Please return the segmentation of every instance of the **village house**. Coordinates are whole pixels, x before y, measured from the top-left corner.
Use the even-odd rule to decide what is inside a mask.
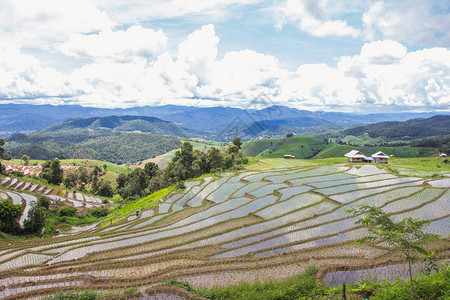
[[[348,161],[351,162],[364,162],[366,158],[366,156],[359,151],[357,150],[351,150],[351,151],[344,155],[344,156],[348,157]]]
[[[380,151],[372,155],[372,158],[374,158],[376,163],[388,163],[388,159],[391,158],[386,154]]]
[[[388,163],[389,156],[384,153],[380,151],[372,155],[372,157],[368,157],[364,155],[364,154],[357,150],[352,150],[343,156],[348,157],[348,161],[351,162],[364,162],[369,163],[374,161],[377,163]]]

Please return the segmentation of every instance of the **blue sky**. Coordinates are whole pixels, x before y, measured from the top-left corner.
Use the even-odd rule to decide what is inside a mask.
[[[288,0],[270,1],[248,0],[198,0],[194,1],[172,0],[41,0],[2,0],[0,4],[0,103],[59,104],[75,104],[100,107],[122,107],[173,104],[179,105],[244,107],[263,92],[276,104],[311,110],[366,111],[409,111],[448,111],[450,106],[450,11],[448,1],[442,0],[367,1],[359,0]]]

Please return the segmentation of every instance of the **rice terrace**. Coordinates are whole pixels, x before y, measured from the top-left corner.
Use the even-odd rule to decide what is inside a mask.
[[[368,231],[354,224],[359,217],[349,215],[345,210],[363,204],[374,205],[388,212],[395,221],[408,216],[431,220],[426,232],[439,234],[442,238],[424,245],[426,249],[434,251],[439,260],[446,260],[450,256],[448,235],[450,220],[450,179],[444,176],[424,177],[397,174],[390,171],[386,165],[348,163],[343,160],[302,160],[260,159],[239,172],[216,173],[185,182],[185,188],[170,187],[149,196],[154,206],[140,211],[139,216],[132,212],[127,214],[113,213],[100,223],[52,239],[8,240],[0,245],[0,299],[38,299],[64,292],[92,291],[100,295],[112,295],[132,291],[128,296],[145,299],[196,299],[201,297],[167,282],[183,282],[195,289],[206,289],[233,285],[244,282],[264,282],[284,279],[303,272],[314,265],[318,270],[315,278],[331,286],[361,282],[366,278],[378,278],[393,279],[399,276],[406,277],[406,261],[385,243],[355,244],[354,241],[366,235]],[[3,176],[1,197],[16,200],[17,195],[25,199],[30,191],[38,190],[38,186],[24,186]],[[57,195],[93,206],[98,205],[99,200],[80,195]],[[416,274],[422,264],[418,262],[413,267]],[[10,192],[15,188],[20,191]]]

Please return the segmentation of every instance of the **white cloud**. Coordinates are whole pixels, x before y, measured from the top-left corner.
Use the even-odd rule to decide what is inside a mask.
[[[29,55],[26,55],[21,52],[18,46],[11,43],[0,42],[0,98],[9,99],[21,99],[48,98],[53,101],[51,98],[59,98],[72,92],[66,81],[64,76],[53,68],[43,67],[37,59]]]
[[[332,107],[336,105],[348,109],[363,110],[373,106],[394,105],[409,106],[424,109],[436,108],[448,109],[450,102],[450,51],[444,48],[433,48],[407,53],[405,48],[400,44],[389,40],[369,43],[363,46],[360,54],[352,57],[341,57],[338,61],[336,69],[323,64],[309,65],[302,65],[282,86],[283,101],[296,98],[300,100],[299,105],[310,105],[314,107]]]
[[[346,21],[342,20],[331,20],[331,9],[328,4],[328,0],[286,0],[284,4],[277,9],[277,18],[276,28],[281,29],[287,22],[291,22],[295,24],[303,31],[313,36],[319,37],[336,36],[349,36],[355,38],[359,36],[360,34],[359,30],[353,27],[348,25]]]
[[[450,45],[450,15],[444,11],[448,9],[448,4],[443,9],[444,14],[433,11],[433,4],[437,4],[436,1],[408,0],[403,1],[377,1],[371,4],[370,8],[363,14],[362,18],[364,25],[365,36],[368,40],[383,39],[391,39],[410,44],[429,45],[435,44],[438,41],[445,45]],[[437,35],[444,35],[438,38]]]
[[[152,57],[162,52],[166,48],[167,42],[167,38],[161,30],[145,29],[140,26],[133,26],[124,31],[103,31],[97,34],[86,35],[80,34],[72,35],[67,42],[58,48],[67,56],[100,58],[108,57],[118,61],[128,60],[135,56],[148,57]]]
[[[216,49],[220,39],[215,35],[215,30],[213,24],[201,26],[201,29],[197,30],[189,35],[186,40],[179,44],[178,49],[178,58],[179,62],[185,64],[188,70],[199,78],[203,84],[208,82],[208,71],[214,63],[216,59],[218,50]]]
[[[3,0],[1,6],[3,13],[0,22],[1,33],[4,38],[6,37],[14,40],[22,46],[41,47],[50,46],[45,43],[52,43],[56,41],[65,41],[70,34],[79,33],[87,33],[109,29],[115,25],[106,13],[98,9],[94,4],[92,0],[80,0],[76,1],[68,0],[42,0],[38,1],[20,0]]]

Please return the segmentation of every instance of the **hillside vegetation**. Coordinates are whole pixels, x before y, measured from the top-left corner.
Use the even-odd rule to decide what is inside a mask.
[[[341,145],[333,143],[329,144],[322,139],[311,137],[296,137],[273,139],[263,139],[250,141],[243,144],[243,152],[244,156],[270,158],[282,158],[285,154],[289,154],[301,159],[310,158],[323,158],[342,157],[352,149],[356,149],[369,156],[379,151],[381,151],[387,154],[405,158],[414,157],[424,157],[433,155],[438,153],[439,149],[432,147],[393,146],[369,146],[347,145]]]
[[[109,130],[114,131],[124,131],[129,132],[134,131],[145,132],[162,135],[168,135],[182,137],[186,137],[188,134],[180,127],[170,122],[153,117],[141,116],[110,116],[108,117],[96,117],[84,119],[82,118],[75,118],[53,125],[41,130],[41,132],[52,132],[63,131],[81,128],[82,129],[91,129],[107,131]]]
[[[367,133],[371,138],[384,137],[391,139],[419,138],[450,134],[450,115],[438,115],[426,119],[420,118],[408,120],[403,122],[393,121],[370,124],[347,129],[343,131],[343,135],[351,135],[358,136]]]
[[[53,132],[37,132],[26,134],[16,134],[6,138],[5,150],[11,151],[14,158],[19,158],[23,155],[27,155],[34,159],[41,159],[46,160],[58,157],[62,157],[70,159],[92,159],[106,161],[113,163],[120,164],[139,161],[163,154],[179,147],[181,143],[177,137],[166,136],[143,133],[102,131],[94,132],[88,128],[78,129],[64,130]]]
[[[326,142],[322,139],[311,137],[297,137],[285,138],[281,138],[263,139],[250,141],[243,144],[243,152],[244,156],[275,158],[280,158],[287,154],[295,155],[295,158],[312,158],[326,146]]]

